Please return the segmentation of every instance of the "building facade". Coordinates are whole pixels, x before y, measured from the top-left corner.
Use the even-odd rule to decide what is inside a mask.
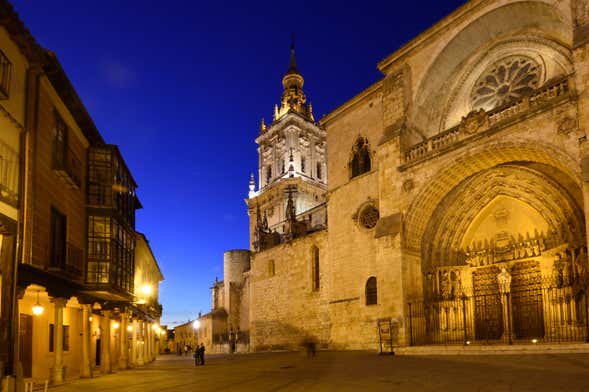
[[[2,276],[0,291],[0,357],[2,376],[1,391],[21,390],[23,382],[48,381],[55,384],[77,377],[90,377],[96,372],[109,373],[114,369],[125,369],[155,360],[162,332],[158,324],[162,309],[158,301],[158,286],[163,277],[145,236],[135,231],[135,211],[142,207],[135,192],[137,186],[118,148],[105,142],[54,54],[40,46],[31,35],[8,2],[0,1],[0,8],[0,155],[0,272]]]
[[[250,220],[250,268],[243,273],[247,295],[241,299],[239,318],[246,317],[250,350],[296,348],[309,341],[334,349],[381,349],[387,340],[395,345],[584,342],[589,339],[587,234],[586,221],[588,195],[587,98],[589,46],[589,3],[585,1],[470,1],[377,64],[384,77],[317,122],[304,104],[303,79],[293,58],[283,81],[284,92],[271,124],[260,126],[258,187],[251,181],[247,203]],[[233,312],[226,306],[229,321]]]

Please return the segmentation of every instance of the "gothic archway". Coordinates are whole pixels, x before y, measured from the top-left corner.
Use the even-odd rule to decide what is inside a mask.
[[[585,324],[586,300],[584,293],[587,271],[585,224],[581,186],[561,160],[550,162],[542,157],[541,148],[534,152],[535,160],[525,148],[518,154],[520,159],[512,159],[504,152],[488,151],[485,158],[476,154],[445,170],[422,191],[412,207],[422,206],[419,218],[416,210],[410,209],[406,219],[404,245],[418,244],[422,273],[425,332],[439,339],[449,335],[462,340],[511,341],[515,339],[538,339],[559,338],[562,333],[581,339],[587,331]],[[498,164],[489,164],[497,159]]]

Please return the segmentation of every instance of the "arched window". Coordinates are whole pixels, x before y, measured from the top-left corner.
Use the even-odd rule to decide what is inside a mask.
[[[266,184],[270,184],[270,183],[272,176],[272,170],[270,165],[268,165],[266,171]]]
[[[367,280],[365,289],[366,305],[373,305],[377,304],[377,282],[376,277],[371,277]]]
[[[319,249],[314,246],[311,252],[311,264],[312,276],[311,274],[312,282],[312,290],[317,292],[320,288],[320,277],[319,254]]]
[[[371,160],[369,150],[368,140],[360,136],[353,147],[352,152],[352,156],[351,160],[349,164],[350,168],[351,178],[358,176],[371,170]]]

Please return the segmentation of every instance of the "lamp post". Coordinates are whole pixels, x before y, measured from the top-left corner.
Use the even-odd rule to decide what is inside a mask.
[[[193,338],[194,346],[197,347],[198,343],[197,337],[198,331],[200,327],[200,321],[197,319],[196,318],[192,324],[193,328]]]

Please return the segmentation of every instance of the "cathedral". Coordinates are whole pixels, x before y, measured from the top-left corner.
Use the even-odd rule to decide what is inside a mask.
[[[383,78],[317,121],[303,89],[304,81],[291,46],[290,64],[282,80],[283,92],[270,123],[261,122],[256,140],[259,155],[258,182],[252,174],[246,202],[249,216],[250,249],[225,252],[223,281],[216,281],[212,288],[212,312],[202,316],[199,337],[215,351],[295,350],[310,342],[322,349],[364,349],[390,351],[393,346],[569,343],[589,341],[588,267],[586,218],[589,200],[589,144],[586,133],[589,126],[589,0],[470,1],[377,64]]]

